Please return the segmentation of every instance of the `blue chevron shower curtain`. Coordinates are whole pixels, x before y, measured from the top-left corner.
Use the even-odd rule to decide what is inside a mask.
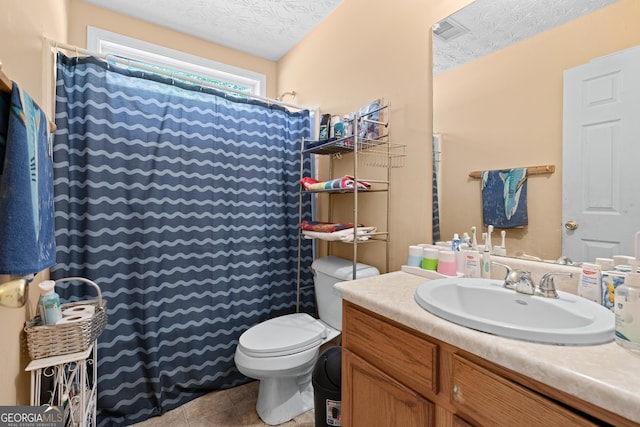
[[[309,111],[291,112],[277,106],[225,96],[220,92],[175,82],[159,76],[123,68],[92,58],[70,58],[58,53],[55,142],[54,153],[57,262],[51,273],[54,279],[81,275],[98,283],[108,304],[108,324],[98,343],[98,425],[110,426],[131,424],[172,409],[208,391],[232,387],[249,381],[235,369],[233,356],[240,334],[247,328],[270,317],[295,311],[298,240],[298,199],[301,139],[310,135]],[[57,286],[63,300],[74,301],[94,297],[92,290],[71,282]],[[315,312],[312,291],[302,294],[302,311]],[[303,242],[303,265],[310,265],[312,258],[310,242]],[[313,279],[308,271],[303,272],[303,285],[310,285]],[[310,201],[306,201],[302,210],[310,217]]]

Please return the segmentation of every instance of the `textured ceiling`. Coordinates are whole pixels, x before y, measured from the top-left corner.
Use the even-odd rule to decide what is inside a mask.
[[[244,52],[274,61],[279,59],[301,40],[311,30],[340,4],[343,0],[134,0],[83,0],[89,3],[194,36]]]
[[[542,32],[570,21],[613,3],[619,0],[477,0],[451,16],[470,31],[445,42],[434,35],[433,39],[433,71],[435,75],[476,59]]]

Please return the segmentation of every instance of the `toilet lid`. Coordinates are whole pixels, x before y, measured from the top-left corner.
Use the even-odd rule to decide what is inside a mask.
[[[239,343],[242,349],[246,354],[256,357],[263,357],[280,356],[300,352],[318,345],[323,341],[327,333],[324,325],[306,313],[297,313],[273,318],[251,327],[240,336]]]

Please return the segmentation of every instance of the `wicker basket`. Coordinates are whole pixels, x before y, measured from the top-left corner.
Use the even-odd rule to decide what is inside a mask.
[[[107,322],[106,301],[102,299],[102,294],[98,285],[88,279],[77,277],[58,279],[56,283],[71,281],[80,281],[88,284],[96,288],[98,295],[98,299],[80,301],[61,305],[61,309],[65,310],[80,305],[93,305],[95,310],[93,315],[87,319],[72,323],[49,325],[43,325],[40,316],[36,316],[30,321],[26,322],[25,327],[27,345],[30,356],[32,360],[84,351],[88,349],[103,331]]]

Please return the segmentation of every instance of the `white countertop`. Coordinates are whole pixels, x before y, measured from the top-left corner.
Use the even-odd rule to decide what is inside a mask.
[[[640,352],[635,352],[624,348],[614,342],[596,346],[561,346],[533,343],[505,338],[473,330],[442,319],[421,308],[414,300],[414,294],[417,287],[428,279],[403,272],[393,272],[388,274],[352,281],[340,282],[335,286],[342,291],[344,299],[423,333],[472,353],[492,362],[522,374],[636,422],[640,422]]]

